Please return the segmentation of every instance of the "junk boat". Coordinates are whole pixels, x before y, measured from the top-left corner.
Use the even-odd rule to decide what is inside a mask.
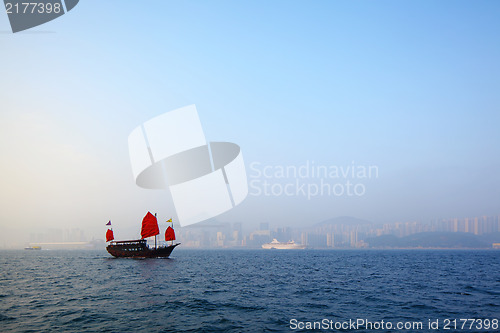
[[[106,233],[106,241],[111,243],[106,248],[109,253],[115,257],[151,258],[168,258],[171,253],[176,246],[180,245],[180,243],[174,244],[175,234],[173,227],[169,226],[165,232],[165,241],[171,241],[170,245],[161,246],[157,246],[157,241],[156,236],[160,233],[156,216],[148,212],[142,221],[141,236],[142,238],[137,240],[115,241],[112,228],[109,228]],[[155,236],[155,244],[154,248],[147,245],[147,241],[145,238]],[[111,227],[111,220],[106,225]],[[166,221],[172,223],[172,218]]]

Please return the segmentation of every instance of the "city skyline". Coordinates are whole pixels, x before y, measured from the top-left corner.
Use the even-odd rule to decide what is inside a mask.
[[[291,227],[271,225],[267,222],[261,222],[258,230],[243,231],[241,223],[212,224],[205,226],[181,229],[179,233],[187,241],[186,247],[199,248],[261,248],[262,244],[270,242],[274,238],[282,242],[293,240],[303,245],[307,245],[311,248],[366,248],[371,245],[364,240],[379,236],[392,235],[400,238],[421,233],[466,233],[478,236],[491,234],[494,240],[491,244],[500,242],[500,215],[497,216],[486,216],[467,218],[438,219],[426,222],[399,222],[379,224],[350,217],[340,217],[321,222],[311,226]]]
[[[415,234],[428,233],[457,233],[472,234],[476,236],[491,235],[492,244],[500,244],[500,215],[495,216],[488,216],[436,219],[424,221],[389,222],[381,224],[346,216],[334,218],[309,225],[291,227],[264,222],[259,223],[258,229],[248,227],[240,222],[223,222],[213,219],[206,222],[182,228],[177,223],[175,227],[178,241],[182,242],[185,248],[260,248],[262,244],[270,241],[275,238],[282,242],[292,240],[312,248],[366,248],[371,246],[365,239],[387,235],[391,235],[401,238]],[[24,240],[17,238],[11,238],[10,242],[4,241],[0,244],[0,248],[20,248],[30,245],[42,245],[54,249],[72,248],[77,249],[96,249],[104,246],[104,235],[86,235],[82,229],[73,228],[71,229],[51,229],[30,232]],[[118,235],[128,234],[118,225],[114,232]],[[130,233],[126,238],[135,239]],[[165,226],[160,223],[161,229]]]

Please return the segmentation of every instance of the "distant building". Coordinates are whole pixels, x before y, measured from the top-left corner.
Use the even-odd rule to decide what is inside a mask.
[[[217,247],[224,247],[225,243],[224,245],[225,236],[221,231],[217,232]]]
[[[307,244],[304,244],[311,247],[316,248],[326,248],[327,246],[327,235],[325,234],[307,234]]]
[[[308,240],[308,233],[306,232],[302,232],[301,235],[301,244],[304,245],[309,245]]]
[[[357,247],[358,239],[358,234],[357,230],[352,230],[350,234],[350,247],[354,247],[353,248]]]
[[[332,248],[336,247],[335,246],[335,244],[334,233],[332,232],[333,233],[328,233],[327,236],[327,247]]]
[[[246,246],[251,247],[261,248],[262,244],[269,243],[271,240],[271,235],[270,230],[259,230],[252,232],[249,236],[246,242]]]

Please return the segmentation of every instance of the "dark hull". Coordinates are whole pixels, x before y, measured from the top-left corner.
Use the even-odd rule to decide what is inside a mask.
[[[177,244],[155,248],[129,246],[117,245],[109,244],[106,248],[109,253],[115,257],[120,257],[143,258],[168,258],[171,253],[176,246],[181,245],[178,242]]]

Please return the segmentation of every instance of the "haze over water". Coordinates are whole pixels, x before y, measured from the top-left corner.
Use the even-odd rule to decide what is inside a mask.
[[[339,178],[312,176],[262,179],[277,187],[299,183],[288,188],[293,195],[262,195],[254,188],[242,204],[219,217],[222,222],[240,222],[252,228],[264,221],[280,227],[314,224],[338,216],[353,216],[378,223],[387,223],[499,215],[500,106],[500,46],[498,39],[500,8],[499,1],[375,1],[163,1],[154,1],[148,7],[131,1],[82,1],[68,14],[24,33],[0,33],[2,70],[0,84],[0,246],[23,248],[31,232],[45,232],[49,229],[82,229],[89,238],[103,238],[103,224],[110,220],[124,232],[120,238],[133,237],[142,216],[149,210],[167,219],[176,215],[169,192],[138,189],[133,178],[127,144],[132,130],[149,119],[182,106],[196,104],[207,141],[230,141],[240,145],[250,182],[265,170],[298,169],[305,165],[343,170],[353,166],[375,170],[370,179],[339,172]],[[325,183],[323,195],[303,195],[300,187],[320,184]],[[364,195],[330,195],[341,191],[348,180],[353,184],[350,192]],[[0,13],[0,31],[10,31],[7,14]],[[255,187],[264,191],[263,183]]]

